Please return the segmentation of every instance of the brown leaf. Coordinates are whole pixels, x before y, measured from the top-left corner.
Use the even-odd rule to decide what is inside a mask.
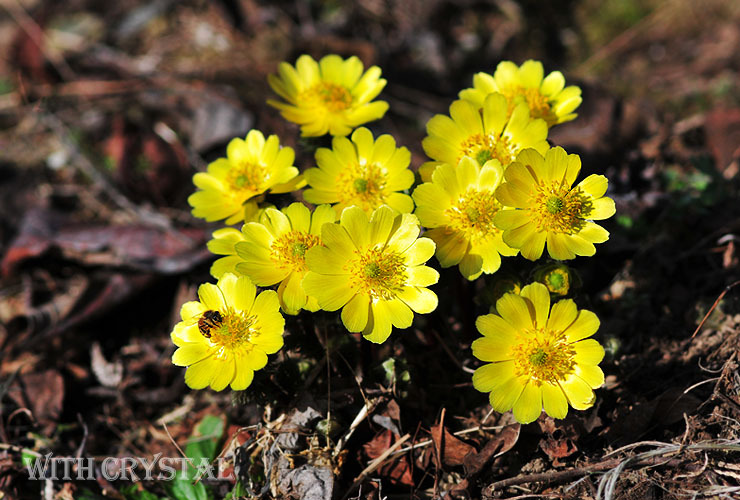
[[[431,431],[432,439],[437,450],[440,450],[442,463],[448,466],[456,466],[463,465],[465,456],[476,451],[474,447],[460,440],[445,428],[441,419],[438,425],[432,427]]]
[[[392,484],[402,484],[408,486],[414,485],[409,461],[407,455],[402,455],[397,458],[391,459],[382,465],[378,470],[380,476],[389,478]],[[363,450],[368,459],[372,460],[378,457],[386,451],[398,438],[391,431],[386,429],[377,434],[371,441],[363,445]]]
[[[738,171],[737,161],[740,160],[740,109],[736,108],[732,109],[718,108],[707,114],[705,124],[705,135],[717,168],[724,177],[728,179],[736,175]]]
[[[539,426],[547,436],[539,442],[540,448],[549,456],[552,461],[554,466],[564,465],[559,459],[567,457],[579,450],[575,443],[580,435],[575,424],[565,421],[557,421],[550,417],[538,420]]]
[[[8,394],[19,406],[29,408],[32,412],[35,419],[49,431],[54,428],[61,413],[65,391],[63,377],[55,370],[48,370],[43,372],[31,373],[19,376],[10,388]]]
[[[470,477],[479,474],[483,469],[492,459],[505,453],[514,447],[518,440],[520,434],[521,424],[515,423],[505,427],[495,436],[486,442],[482,450],[477,453],[470,453],[464,457],[463,464],[465,469],[466,477]]]
[[[116,266],[121,266],[139,271],[169,274],[183,272],[199,264],[212,256],[203,245],[206,239],[205,231],[199,229],[167,230],[140,225],[102,226],[81,225],[69,223],[57,213],[40,209],[28,211],[21,224],[20,232],[13,241],[0,264],[3,275],[7,276],[28,259],[40,256],[52,248],[58,248],[66,258],[86,264]]]

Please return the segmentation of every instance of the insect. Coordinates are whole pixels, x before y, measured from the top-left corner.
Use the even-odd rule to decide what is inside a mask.
[[[220,312],[216,310],[207,310],[198,318],[198,327],[200,332],[204,337],[209,338],[211,337],[211,329],[219,327],[223,322],[223,318]]]

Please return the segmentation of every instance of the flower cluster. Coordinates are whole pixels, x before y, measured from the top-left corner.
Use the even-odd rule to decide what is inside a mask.
[[[281,100],[267,100],[287,120],[299,126],[302,137],[334,136],[315,150],[315,163],[299,174],[293,149],[255,130],[229,143],[225,154],[192,179],[198,190],[188,198],[196,217],[242,226],[215,230],[207,248],[218,257],[210,270],[219,283],[200,286],[200,301],[185,303],[171,337],[178,347],[172,363],[188,367],[185,378],[189,387],[243,390],[281,345],[285,316],[337,310],[345,328],[376,344],[386,341],[394,328],[410,328],[416,314],[428,314],[438,307],[438,297],[430,288],[441,275],[426,263],[435,255],[441,269],[456,266],[464,278],[470,281],[499,272],[505,261],[519,255],[532,262],[549,255],[525,278],[506,271],[486,287],[492,313],[478,317],[476,325],[482,337],[472,343],[472,355],[484,362],[473,374],[474,388],[490,394],[491,407],[500,412],[512,410],[518,422],[532,422],[544,411],[551,416],[563,419],[569,408],[589,408],[604,377],[598,365],[605,352],[594,338],[600,322],[593,312],[578,309],[572,297],[581,280],[563,261],[596,254],[596,244],[606,242],[610,233],[596,223],[615,214],[614,201],[606,196],[607,178],[593,173],[578,182],[581,158],[547,142],[550,127],[575,119],[582,92],[557,71],[545,75],[541,62],[501,62],[492,74],[476,73],[472,87],[461,91],[447,113],[430,118],[421,146],[429,159],[418,168],[420,180],[416,185],[409,151],[388,134],[376,135],[362,125],[384,116],[389,104],[375,100],[386,84],[377,66],[366,69],[357,57],[326,56],[317,61],[305,54],[292,65],[283,61],[267,82]],[[310,207],[299,201],[274,207],[267,202],[272,193],[299,193]]]

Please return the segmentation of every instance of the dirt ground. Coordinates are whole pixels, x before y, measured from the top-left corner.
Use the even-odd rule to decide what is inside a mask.
[[[740,499],[740,77],[740,3],[731,1],[535,0],[392,0],[340,1],[170,0],[99,2],[89,0],[3,0],[0,11],[0,498],[176,500],[236,498],[375,499],[425,498]],[[285,345],[244,393],[193,391],[184,386],[183,369],[172,365],[170,332],[183,302],[194,298],[198,284],[208,281],[212,256],[204,245],[218,226],[192,217],[186,199],[193,190],[192,175],[223,154],[227,142],[255,127],[297,150],[296,165],[302,170],[315,165],[308,143],[264,101],[273,96],[265,78],[283,61],[293,62],[301,53],[355,55],[382,68],[389,113],[370,125],[375,134],[389,133],[412,152],[413,170],[426,160],[421,144],[427,120],[446,109],[477,71],[492,72],[500,60],[538,59],[584,91],[578,119],[550,130],[549,141],[582,156],[583,174],[606,174],[618,214],[604,224],[612,236],[593,256],[572,262],[583,283],[572,298],[602,319],[596,339],[606,347],[605,382],[592,409],[519,426],[510,414],[492,413],[486,396],[472,388],[474,319],[488,312],[492,276],[469,283],[454,269],[445,270],[435,287],[440,307],[378,346],[346,333],[336,313],[304,313],[286,320]],[[200,480],[108,480],[99,467],[107,457],[219,457],[223,476]],[[31,480],[24,462],[47,456],[95,460],[91,477]],[[499,272],[527,276],[530,267],[511,258]]]

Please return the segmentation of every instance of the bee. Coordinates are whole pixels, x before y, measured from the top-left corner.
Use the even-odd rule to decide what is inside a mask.
[[[207,310],[202,314],[198,320],[198,327],[200,332],[204,337],[209,338],[211,337],[211,329],[219,327],[223,322],[223,318],[220,312],[216,310]]]

